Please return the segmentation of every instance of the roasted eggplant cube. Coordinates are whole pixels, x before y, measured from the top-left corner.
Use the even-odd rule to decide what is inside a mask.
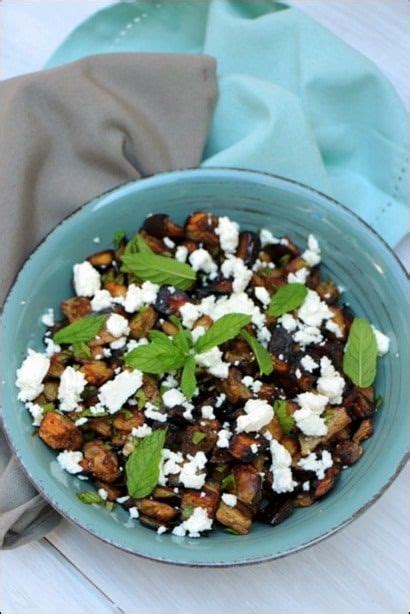
[[[252,516],[250,510],[244,505],[239,500],[234,508],[227,505],[222,501],[221,501],[216,512],[216,519],[223,525],[236,534],[240,534],[243,535],[248,533],[252,524]]]
[[[93,440],[85,443],[83,450],[84,459],[80,463],[84,470],[93,474],[98,479],[107,483],[111,483],[118,479],[121,474],[117,454],[110,449],[108,445],[99,440]]]
[[[70,323],[85,317],[91,313],[91,303],[89,299],[84,297],[74,297],[61,303],[61,309],[64,315],[66,316]]]
[[[104,361],[100,360],[94,360],[96,361],[91,361],[84,364],[80,368],[80,370],[89,384],[99,387],[107,381],[112,378],[113,374],[113,369],[108,366]]]
[[[67,364],[71,357],[71,353],[62,351],[64,352],[58,352],[54,354],[50,357],[50,365],[49,370],[47,375],[56,378],[60,378],[65,369]]]
[[[363,388],[354,387],[346,396],[344,400],[344,404],[349,413],[357,418],[363,419],[371,417],[375,408],[372,388],[363,389]]]
[[[194,455],[200,451],[207,453],[211,451],[215,445],[218,437],[217,433],[220,427],[219,421],[214,420],[204,425],[191,425],[186,428],[185,431],[182,442],[182,452],[185,454],[189,454]]]
[[[176,240],[184,239],[184,229],[176,224],[165,214],[155,214],[146,218],[143,225],[143,229],[150,235],[157,238],[162,239],[166,237]]]
[[[141,410],[136,409],[130,410],[128,409],[124,411],[120,411],[116,413],[113,420],[113,424],[114,428],[126,433],[131,433],[133,428],[137,428],[143,425],[145,421],[144,415]]]
[[[269,503],[262,509],[258,513],[257,518],[271,525],[272,526],[276,526],[282,522],[289,517],[290,517],[294,510],[295,506],[295,500],[291,498],[288,498],[284,500],[274,501]]]
[[[363,449],[357,442],[353,441],[346,440],[337,443],[334,449],[334,459],[338,461],[342,466],[347,465],[351,465],[355,463],[361,456],[363,452]]]
[[[129,324],[130,330],[130,336],[135,339],[145,338],[150,330],[154,327],[158,319],[158,315],[154,308],[150,304],[150,306],[145,307],[137,314],[132,318]]]
[[[137,508],[142,514],[153,519],[161,525],[165,525],[173,521],[178,517],[180,512],[171,505],[163,502],[147,498],[137,500]]]
[[[290,333],[281,325],[276,325],[271,332],[271,338],[269,344],[269,352],[274,356],[277,361],[283,361],[288,362],[292,355],[292,349],[294,345],[293,339]]]
[[[220,391],[225,394],[229,402],[235,405],[244,402],[252,397],[252,393],[250,391],[242,382],[242,374],[237,368],[229,368],[228,379],[222,380],[218,383]]]
[[[159,290],[155,304],[155,309],[161,314],[166,316],[175,315],[180,315],[179,310],[185,303],[190,302],[188,295],[182,291],[169,286],[161,286],[160,290]]]
[[[255,262],[258,257],[259,253],[261,249],[261,242],[258,234],[250,231],[240,232],[239,241],[236,253],[236,257],[241,258],[244,262],[246,266],[251,266]]]
[[[182,517],[184,518],[192,508],[199,507],[206,509],[209,517],[214,519],[220,498],[219,492],[207,489],[205,485],[202,491],[192,490],[185,491],[182,496],[181,507]]]
[[[229,452],[234,458],[242,462],[249,463],[255,458],[258,453],[260,441],[248,433],[237,433],[231,438],[229,444]]]
[[[107,495],[107,500],[110,501],[117,501],[115,500],[123,495],[123,494],[120,488],[120,487],[98,480],[95,482],[97,489],[102,489],[106,491]]]
[[[78,450],[82,447],[83,441],[83,436],[80,430],[71,419],[57,412],[52,411],[45,414],[39,429],[39,436],[47,445],[56,450]]]
[[[101,268],[105,269],[111,265],[115,259],[115,254],[113,250],[104,250],[106,251],[101,251],[93,254],[87,258],[91,265],[97,268]]]
[[[235,465],[232,469],[232,472],[234,479],[235,486],[234,491],[240,501],[246,504],[252,512],[256,512],[257,509],[262,497],[262,479],[255,467],[248,465],[243,464],[239,465]]]
[[[352,440],[356,442],[360,442],[365,440],[369,438],[373,435],[374,429],[372,421],[370,418],[361,421],[360,425],[354,434]]]
[[[97,418],[92,418],[88,420],[87,424],[87,428],[92,432],[106,439],[110,439],[112,435],[112,428],[111,419],[107,417],[101,417]]]
[[[185,231],[187,238],[199,243],[202,243],[207,249],[216,250],[219,246],[219,238],[215,231],[218,225],[218,218],[208,213],[199,211],[193,214],[187,219],[185,226]]]
[[[316,448],[320,444],[325,444],[329,441],[340,431],[351,423],[351,419],[344,407],[328,409],[327,412],[327,434],[322,437],[308,437],[300,435],[299,438],[300,447],[302,456],[306,456]]]
[[[334,465],[327,470],[323,479],[317,481],[314,485],[314,491],[313,495],[316,499],[322,497],[330,491],[334,486],[341,472],[340,468],[336,465]]]

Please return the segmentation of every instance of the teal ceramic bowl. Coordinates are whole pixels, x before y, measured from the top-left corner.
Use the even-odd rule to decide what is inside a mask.
[[[67,518],[107,542],[130,552],[160,561],[186,565],[213,566],[248,564],[276,558],[309,546],[337,531],[370,506],[393,480],[404,463],[406,453],[407,389],[408,373],[406,335],[406,276],[397,259],[382,239],[351,212],[331,199],[307,187],[278,177],[247,171],[228,169],[201,169],[162,174],[122,186],[90,202],[58,226],[35,251],[22,269],[7,299],[4,310],[4,354],[6,358],[4,393],[4,424],[11,444],[27,474],[46,499]],[[367,318],[391,338],[391,351],[378,364],[377,391],[385,400],[375,417],[375,435],[364,443],[365,453],[359,462],[343,472],[340,480],[328,497],[308,508],[300,509],[275,529],[256,522],[249,535],[240,537],[218,530],[209,537],[198,540],[157,534],[141,526],[119,507],[110,513],[98,507],[82,505],[74,493],[89,488],[87,483],[63,471],[58,464],[52,451],[37,437],[32,437],[32,426],[28,413],[16,398],[15,373],[29,347],[41,350],[43,329],[39,318],[49,306],[58,310],[59,303],[71,295],[70,283],[73,264],[82,260],[95,249],[93,238],[99,235],[101,247],[110,245],[113,231],[122,227],[130,233],[137,229],[147,214],[154,212],[169,213],[180,223],[193,211],[202,208],[218,215],[228,215],[247,229],[272,228],[275,234],[288,234],[297,242],[303,243],[311,231],[317,236],[322,247],[324,272],[346,289],[345,298],[357,314]]]

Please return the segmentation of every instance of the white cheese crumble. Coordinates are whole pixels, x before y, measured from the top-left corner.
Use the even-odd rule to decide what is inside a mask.
[[[204,405],[201,409],[202,416],[204,419],[208,419],[211,420],[215,419],[215,415],[212,406],[208,405]]]
[[[97,312],[102,310],[111,308],[113,302],[113,298],[107,290],[103,289],[97,291],[91,301],[91,307],[92,311]]]
[[[205,482],[206,478],[206,473],[201,473],[207,462],[207,458],[203,452],[197,452],[194,456],[187,454],[188,461],[183,464],[179,477],[179,481],[187,488],[197,489],[201,489]]]
[[[222,250],[226,253],[234,253],[238,247],[239,241],[239,224],[231,220],[227,216],[223,216],[218,218],[218,225],[214,232],[219,236],[220,244]]]
[[[302,257],[309,266],[313,267],[317,265],[321,262],[321,250],[318,242],[316,238],[313,234],[309,234],[308,239],[308,248],[302,253]]]
[[[278,319],[278,323],[282,325],[283,328],[289,332],[293,332],[297,327],[298,325],[296,319],[290,314],[284,314]]]
[[[316,291],[309,289],[306,297],[302,305],[297,312],[299,319],[309,326],[316,327],[320,327],[323,321],[332,317],[333,315],[328,306],[324,301],[322,301]]]
[[[188,249],[186,246],[182,245],[177,247],[175,254],[175,258],[177,261],[185,263],[187,259],[188,253]]]
[[[83,456],[82,452],[78,451],[71,451],[65,450],[57,455],[57,460],[61,467],[69,473],[72,474],[80,473],[83,469],[79,463],[83,460]]]
[[[315,361],[310,355],[306,355],[301,359],[300,363],[304,370],[310,373],[311,373],[320,366],[319,365],[319,364],[315,362]]]
[[[52,339],[48,337],[44,337],[44,342],[46,346],[46,348],[45,353],[47,357],[50,357],[57,353],[61,351],[61,346],[55,343],[54,343],[53,339]]]
[[[200,507],[195,507],[190,517],[182,523],[174,528],[172,532],[174,535],[182,537],[188,533],[188,537],[195,538],[199,538],[201,532],[211,530],[213,521],[212,519],[208,517],[207,510]]]
[[[159,528],[158,526],[157,533],[159,535],[161,535],[167,531],[167,527],[163,525],[162,524]]]
[[[302,483],[302,490],[305,491],[305,492],[310,490],[310,481],[306,481]]]
[[[333,461],[331,455],[327,450],[323,450],[322,453],[321,459],[318,459],[316,453],[310,453],[307,457],[303,458],[298,462],[298,466],[307,471],[311,471],[315,472],[318,479],[323,479],[325,476],[325,471],[333,465]]]
[[[153,420],[161,422],[166,422],[167,420],[167,414],[158,411],[156,407],[151,403],[147,402],[144,409],[144,413],[145,417],[146,417]]]
[[[132,428],[131,435],[138,438],[143,438],[151,434],[152,432],[152,428],[146,424],[140,425],[142,426]]]
[[[123,336],[110,343],[110,348],[116,350],[116,349],[120,349],[126,345],[127,339],[125,336]]]
[[[249,399],[244,406],[245,415],[239,416],[237,420],[236,431],[239,432],[246,432],[257,431],[270,422],[274,416],[274,412],[272,406],[267,401],[259,399]]]
[[[61,376],[58,391],[58,398],[60,402],[59,409],[67,412],[76,410],[81,399],[81,395],[87,383],[86,379],[81,371],[76,371],[73,367],[69,366],[64,369],[64,370]]]
[[[237,496],[232,494],[224,493],[221,498],[222,498],[222,500],[227,506],[232,507],[232,508],[236,506],[237,502]]]
[[[217,272],[218,268],[208,251],[202,248],[198,248],[200,249],[195,250],[190,254],[188,259],[194,271],[198,271],[202,270],[207,274],[214,274]]]
[[[258,286],[254,288],[254,293],[257,299],[265,306],[269,305],[270,301],[270,295],[268,291],[265,287],[261,286]]]
[[[382,356],[388,353],[390,344],[390,338],[386,335],[377,329],[372,325],[372,329],[374,333],[376,340],[377,348],[379,357],[380,356]]]
[[[224,393],[220,393],[217,397],[215,401],[215,407],[218,408],[222,406],[226,399],[226,394]]]
[[[195,355],[195,360],[199,365],[208,369],[209,373],[213,375],[218,378],[225,379],[228,377],[229,369],[229,364],[222,360],[222,351],[216,346],[206,352],[199,354]]]
[[[225,429],[221,429],[218,433],[218,438],[216,444],[217,448],[229,448],[229,441],[232,436],[232,434],[229,430]]]
[[[294,412],[293,416],[299,429],[307,436],[322,436],[327,434],[327,427],[321,415],[328,404],[328,397],[310,392],[306,392],[297,395],[297,400],[301,408]]]
[[[101,498],[102,500],[106,501],[108,497],[108,492],[103,488],[101,488],[97,490],[98,494]]]
[[[179,309],[180,314],[182,318],[182,323],[185,328],[191,329],[198,318],[200,317],[201,313],[198,307],[189,302],[185,302]]]
[[[280,239],[274,236],[268,229],[262,228],[260,232],[260,237],[262,248],[268,245],[274,244],[278,244],[287,245],[288,241],[285,239]]]
[[[50,364],[50,359],[42,354],[31,349],[28,349],[28,354],[21,366],[16,373],[17,374],[16,385],[20,390],[18,394],[18,399],[22,401],[30,401],[37,397],[44,389],[42,382],[48,371]]]
[[[167,248],[173,249],[175,246],[175,242],[167,236],[163,238],[163,242]]]
[[[270,442],[270,450],[272,458],[272,462],[271,469],[273,477],[272,489],[277,493],[292,492],[297,484],[293,479],[291,469],[292,458],[287,449],[276,440],[272,439]]]
[[[122,407],[129,397],[133,395],[142,385],[142,373],[136,369],[131,372],[129,371],[124,371],[116,376],[114,379],[107,382],[101,386],[98,396],[100,403],[107,407],[110,413],[115,413]]]
[[[330,319],[325,323],[325,328],[334,334],[338,338],[342,338],[343,334],[341,329],[337,323],[332,319]]]
[[[302,267],[302,268],[295,272],[296,273],[290,272],[287,277],[287,282],[290,283],[296,283],[305,284],[308,276],[309,276],[310,272],[306,267]]]
[[[74,286],[77,296],[90,297],[94,296],[99,289],[100,291],[101,283],[100,275],[98,272],[87,260],[79,264],[75,264],[73,268],[74,276]]]
[[[159,469],[159,475],[158,482],[164,487],[167,483],[167,476],[179,474],[181,470],[181,465],[183,462],[183,456],[181,452],[174,452],[167,448],[163,448],[162,453]]]
[[[236,313],[240,313],[250,315],[253,324],[258,328],[262,327],[265,324],[266,318],[248,295],[244,292],[230,294],[230,297],[224,296],[218,299],[214,296],[210,296],[203,299],[198,307],[202,314],[210,316],[215,321],[227,314]]]
[[[41,321],[45,326],[50,327],[54,326],[55,322],[54,317],[54,312],[53,308],[49,308],[41,317]]]
[[[256,443],[252,443],[254,444],[251,444],[250,448],[252,452],[252,453],[256,454],[258,453],[258,449],[259,449],[257,444]]]
[[[256,380],[250,376],[244,376],[241,380],[241,382],[255,394],[259,392],[262,387],[262,383],[260,380]]]
[[[117,503],[122,504],[129,500],[131,496],[127,495],[126,496],[118,497],[116,500]]]
[[[33,402],[28,402],[27,404],[26,402],[26,407],[29,411],[33,419],[32,425],[35,426],[40,426],[42,421],[44,412],[42,407],[40,405],[32,403]]]
[[[192,331],[192,338],[194,345],[198,339],[205,334],[206,330],[205,327],[201,326],[196,326]]]
[[[128,335],[130,331],[127,319],[119,314],[113,312],[109,317],[106,322],[106,328],[110,334],[117,338]]]
[[[320,376],[317,382],[317,389],[319,393],[327,397],[330,404],[340,404],[342,401],[342,397],[345,385],[345,381],[338,371],[337,372],[328,357],[323,356],[320,361]]]
[[[139,517],[139,512],[137,507],[135,506],[132,507],[128,509],[128,510],[130,517],[131,518],[135,519]]]
[[[87,423],[88,422],[88,418],[86,417],[80,417],[82,418],[78,418],[75,422],[75,426],[81,426]]]
[[[305,325],[301,323],[298,323],[298,330],[294,333],[293,337],[294,341],[298,342],[303,347],[310,345],[317,345],[323,341],[323,337],[318,327]]]
[[[185,397],[181,391],[175,388],[171,388],[163,393],[162,397],[164,405],[169,408],[171,408],[177,405],[183,405],[186,401]]]
[[[123,303],[125,311],[128,313],[133,313],[139,310],[143,306],[155,303],[159,289],[158,285],[149,281],[146,281],[139,287],[132,283],[128,286],[127,292]]]
[[[232,255],[228,255],[227,259],[221,264],[221,272],[225,278],[233,278],[232,288],[234,293],[242,292],[246,289],[252,276],[252,271],[245,266],[243,260]]]

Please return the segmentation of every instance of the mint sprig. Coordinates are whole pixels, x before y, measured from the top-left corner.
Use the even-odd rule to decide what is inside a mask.
[[[161,458],[166,436],[166,429],[157,429],[150,434],[139,441],[127,460],[125,468],[127,489],[131,497],[139,499],[150,494],[157,484],[159,476]]]
[[[107,318],[105,315],[90,315],[78,320],[59,330],[53,335],[53,339],[56,344],[73,344],[90,341],[96,337],[104,325]]]
[[[232,314],[226,314],[216,321],[207,331],[207,332],[198,339],[195,345],[195,350],[197,354],[200,354],[208,351],[214,347],[222,344],[238,335],[243,327],[247,325],[251,320],[251,316],[239,313],[234,313]]]
[[[292,415],[288,414],[287,407],[287,400],[276,400],[273,405],[274,413],[277,417],[279,421],[280,426],[283,432],[287,435],[290,433],[295,424],[295,420]]]
[[[294,310],[301,306],[305,299],[308,291],[305,285],[298,283],[291,283],[279,288],[273,296],[272,296],[270,304],[267,311],[267,314],[272,316],[277,317]]]
[[[259,366],[259,370],[262,375],[269,375],[273,370],[273,359],[270,353],[266,349],[254,336],[250,334],[245,329],[240,332],[242,338],[247,342],[251,349],[257,361]]]
[[[371,386],[376,376],[377,354],[377,345],[375,336],[370,324],[366,320],[359,318],[355,318],[351,326],[343,359],[343,371],[351,380],[356,385],[362,388]]]

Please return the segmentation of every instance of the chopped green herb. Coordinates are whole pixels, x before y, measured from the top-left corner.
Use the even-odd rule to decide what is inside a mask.
[[[189,504],[183,506],[181,514],[182,518],[186,520],[187,519],[191,516],[194,510],[194,506]]]
[[[199,431],[195,431],[192,437],[192,443],[195,445],[197,445],[206,438],[206,433],[201,432]]]
[[[294,420],[293,416],[289,415],[287,409],[289,403],[285,400],[276,400],[273,405],[274,412],[277,417],[279,421],[280,426],[284,433],[288,435],[291,431],[295,424],[295,420]]]
[[[290,254],[285,254],[279,259],[279,263],[282,268],[284,266],[288,263],[290,259]]]
[[[127,421],[128,420],[132,418],[133,418],[133,414],[130,410],[126,409],[123,409],[118,412],[119,413],[121,413]]]
[[[147,400],[147,398],[144,391],[141,389],[136,393],[135,398],[137,399],[138,403],[137,405],[138,409],[142,409],[146,404]]]
[[[224,478],[223,479],[221,482],[221,486],[223,490],[231,486],[232,486],[234,489],[236,485],[234,476],[232,475],[234,474],[230,474]]]
[[[87,359],[91,357],[91,351],[90,349],[84,341],[80,341],[72,344],[72,350],[74,357],[78,360],[83,359]]]
[[[83,503],[88,505],[93,504],[100,504],[104,503],[104,501],[98,493],[94,491],[81,491],[76,493],[77,496],[79,500]]]
[[[258,363],[260,372],[263,375],[269,375],[273,370],[273,358],[266,348],[252,335],[250,335],[244,328],[240,334],[243,339],[247,342],[251,349]]]
[[[124,231],[120,229],[114,233],[112,240],[113,246],[114,244],[115,249],[118,249],[125,240],[126,236]]]
[[[195,374],[196,366],[195,361],[193,357],[188,357],[184,365],[182,373],[181,382],[181,389],[185,397],[189,400],[191,399],[197,387],[197,383]]]
[[[45,404],[41,404],[40,406],[42,409],[44,414],[45,413],[52,411],[55,411],[55,405],[52,403],[47,403]]]
[[[384,401],[384,397],[382,395],[378,395],[375,401],[375,408],[377,409],[382,405]]]
[[[222,465],[216,467],[216,471],[219,471],[217,472],[222,473],[227,469],[228,465],[226,464]]]

